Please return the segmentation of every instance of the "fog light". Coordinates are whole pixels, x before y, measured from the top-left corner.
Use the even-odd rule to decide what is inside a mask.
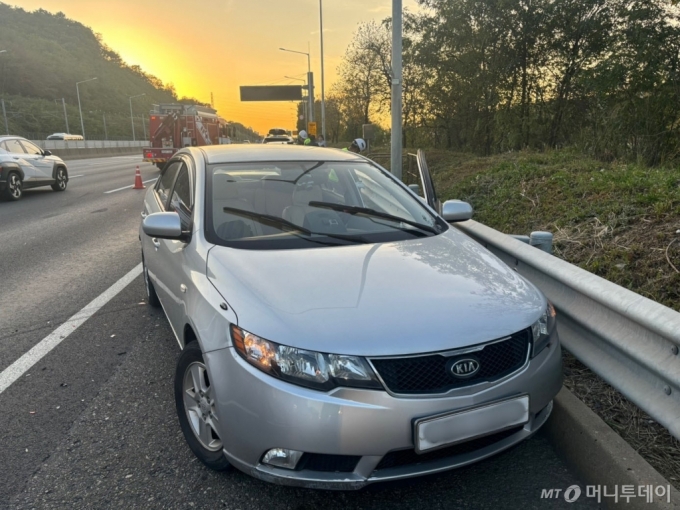
[[[275,448],[268,451],[264,456],[262,460],[263,463],[274,466],[293,470],[302,456],[304,452],[282,448]]]

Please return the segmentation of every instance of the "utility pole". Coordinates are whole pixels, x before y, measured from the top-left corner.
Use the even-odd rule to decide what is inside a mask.
[[[391,109],[391,172],[397,179],[402,180],[402,64],[402,0],[392,0],[392,86]]]
[[[70,129],[69,129],[67,113],[65,102],[65,100],[66,99],[62,98],[62,103],[65,120],[66,128],[66,133],[69,134],[70,134]]]
[[[105,134],[105,140],[108,140],[108,136],[107,129],[105,113],[103,113],[103,122]]]
[[[133,137],[133,141],[136,141],[135,134],[135,130],[133,113],[132,104],[132,99],[139,97],[145,96],[147,94],[143,93],[145,94],[141,94],[133,96],[129,96],[130,111],[131,117],[132,133]]]
[[[84,139],[86,138],[85,135],[84,125],[80,98],[79,91],[79,84],[95,80],[97,80],[97,77],[79,82],[76,83],[77,94],[79,109],[81,124],[81,133]]]
[[[320,26],[320,44],[321,66],[321,125],[322,135],[325,141],[326,139],[326,126],[325,103],[325,95],[324,72],[324,46],[323,23],[323,6],[322,4],[323,0],[319,0]]]
[[[7,135],[11,134],[9,132],[7,116],[5,106],[5,102],[3,97],[0,101],[2,105],[2,109],[4,120],[6,133]]]

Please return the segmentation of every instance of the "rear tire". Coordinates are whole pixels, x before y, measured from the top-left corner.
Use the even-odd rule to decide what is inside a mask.
[[[162,305],[161,304],[154,287],[149,277],[148,270],[143,259],[143,274],[147,296],[148,303],[151,307],[158,308]]]
[[[209,468],[218,471],[223,471],[229,469],[231,465],[223,453],[223,444],[215,429],[215,425],[218,421],[214,411],[216,398],[215,393],[208,376],[207,371],[199,344],[195,341],[186,345],[178,361],[174,383],[176,407],[181,429],[190,448],[199,460]]]
[[[68,175],[66,171],[62,166],[57,169],[56,182],[50,186],[53,190],[58,192],[66,190],[68,179]]]
[[[8,174],[6,188],[2,193],[1,196],[2,199],[8,201],[16,201],[20,199],[23,195],[23,186],[22,180],[20,176],[17,172],[12,172]]]

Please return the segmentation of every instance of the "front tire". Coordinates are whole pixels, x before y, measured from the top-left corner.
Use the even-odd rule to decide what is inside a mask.
[[[8,201],[16,201],[20,199],[23,195],[23,184],[21,178],[18,173],[14,172],[10,172],[7,178],[7,182],[6,189],[2,193],[2,199]]]
[[[218,422],[215,411],[216,396],[210,381],[199,344],[195,341],[186,345],[178,361],[174,383],[175,397],[177,413],[181,429],[190,448],[199,460],[209,468],[218,471],[223,471],[232,467],[223,452],[223,444],[215,428]]]
[[[66,170],[60,166],[57,170],[56,182],[50,186],[53,190],[58,192],[66,190],[68,180],[68,176]]]

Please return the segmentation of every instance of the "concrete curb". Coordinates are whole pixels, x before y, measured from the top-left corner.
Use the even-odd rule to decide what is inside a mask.
[[[92,148],[70,149],[58,149],[50,150],[52,154],[61,158],[66,161],[71,160],[106,157],[110,157],[122,155],[142,155],[142,147],[110,147],[108,148]]]
[[[586,484],[606,486],[610,494],[617,485],[619,494],[623,485],[633,485],[637,496],[639,486],[671,486],[671,502],[667,503],[667,497],[654,497],[654,503],[648,503],[644,497],[631,498],[629,503],[619,497],[618,505],[614,503],[614,498],[601,498],[607,508],[646,509],[655,508],[673,510],[680,510],[680,493],[659,473],[597,415],[566,388],[563,388],[555,399],[552,414],[544,429],[552,444]]]

